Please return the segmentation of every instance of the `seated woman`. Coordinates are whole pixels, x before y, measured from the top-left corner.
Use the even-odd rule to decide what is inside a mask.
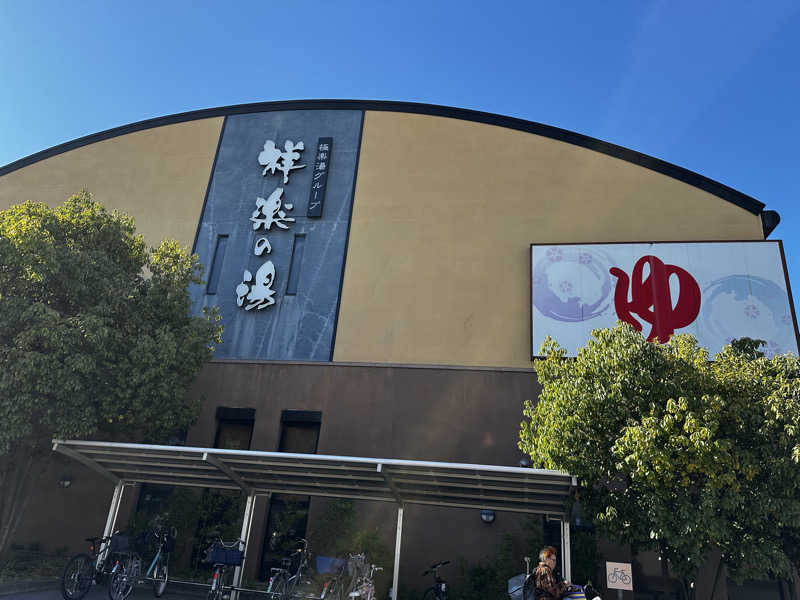
[[[534,573],[536,600],[588,600],[602,600],[595,590],[591,585],[579,586],[563,580],[554,570],[557,558],[557,549],[551,545],[541,550],[539,557],[540,562]]]
[[[567,582],[557,578],[554,570],[557,558],[557,549],[552,546],[548,546],[540,551],[539,558],[540,561],[535,571],[536,598],[539,600],[560,600],[576,591],[576,589]]]

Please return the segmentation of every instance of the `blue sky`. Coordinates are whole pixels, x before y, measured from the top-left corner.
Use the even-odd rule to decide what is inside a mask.
[[[747,2],[726,1],[534,2],[351,2],[149,2],[18,2],[0,0],[0,165],[80,136],[135,121],[195,109],[250,102],[311,98],[390,99],[459,106],[523,118],[583,133],[678,164],[753,196],[781,214],[782,222],[771,238],[784,240],[794,294],[800,296],[800,213],[795,207],[799,194],[800,140],[800,3],[795,1]]]

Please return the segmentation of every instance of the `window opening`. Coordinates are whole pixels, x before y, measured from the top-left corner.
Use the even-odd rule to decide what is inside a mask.
[[[272,494],[266,524],[260,571],[259,575],[262,580],[268,579],[271,567],[281,567],[281,559],[287,556],[297,549],[297,539],[306,537],[310,501],[310,497],[284,494]],[[281,419],[281,430],[278,451],[297,453],[316,453],[321,421],[321,413],[314,411],[292,411],[284,410]]]
[[[292,255],[286,293],[286,295],[296,295],[300,276],[305,244],[305,234],[295,234]]]
[[[213,295],[217,293],[217,288],[224,261],[224,258],[228,240],[228,234],[218,235],[214,254],[209,275],[206,292],[207,295]]]
[[[246,409],[218,407],[216,416],[217,420],[217,429],[214,444],[215,448],[243,450],[249,450],[251,445],[255,414],[255,409]]]

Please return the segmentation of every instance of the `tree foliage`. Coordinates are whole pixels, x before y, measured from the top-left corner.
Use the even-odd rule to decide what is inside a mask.
[[[197,416],[199,406],[187,396],[188,387],[203,363],[209,360],[222,332],[215,318],[191,317],[188,284],[199,281],[200,269],[195,258],[173,241],[164,241],[157,249],[149,249],[129,216],[108,212],[85,191],[54,209],[31,201],[0,212],[0,423],[0,486],[4,492],[0,507],[0,550],[6,544],[14,521],[8,493],[13,486],[18,493],[24,486],[19,470],[54,437],[65,438],[112,437],[119,440],[165,441],[169,435],[185,430]]]
[[[543,359],[534,365],[542,390],[538,404],[526,403],[519,447],[532,456],[535,466],[565,470],[578,477],[581,506],[607,536],[638,549],[657,549],[677,574],[692,576],[710,550],[719,549],[731,576],[737,580],[788,575],[800,562],[797,543],[800,537],[800,362],[796,356],[763,357],[757,340],[742,340],[724,349],[713,361],[691,336],[675,336],[665,345],[648,342],[628,325],[619,324],[613,329],[597,331],[575,359],[566,358],[565,350],[549,339],[542,346]]]

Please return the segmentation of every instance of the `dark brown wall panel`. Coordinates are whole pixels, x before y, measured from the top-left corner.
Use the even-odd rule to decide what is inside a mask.
[[[281,410],[288,409],[322,411],[322,417],[318,453],[322,454],[477,463],[516,466],[522,455],[516,446],[523,401],[537,398],[539,389],[533,371],[472,370],[448,368],[315,364],[215,362],[205,368],[193,388],[193,394],[203,400],[203,411],[187,442],[192,446],[213,445],[216,426],[216,406],[251,408],[257,410],[251,449],[273,451],[278,448]],[[446,509],[410,505],[406,511],[400,581],[421,586],[420,572],[436,561],[464,557],[470,560],[482,559],[494,551],[504,532],[518,532],[521,516],[501,513],[493,525],[482,524],[478,510]],[[395,505],[363,502],[358,505],[359,527],[377,527],[389,547],[393,549],[396,512]],[[267,501],[261,500],[257,505],[251,536],[251,548],[260,550],[263,542]],[[326,500],[312,500],[310,530],[324,510]],[[250,563],[254,569],[258,559]]]

